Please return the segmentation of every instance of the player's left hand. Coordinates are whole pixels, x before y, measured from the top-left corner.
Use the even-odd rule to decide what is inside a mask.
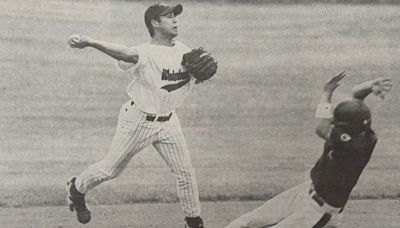
[[[195,82],[197,84],[204,81],[209,79],[214,76],[217,70],[218,66],[218,64],[214,57],[210,53],[206,51],[202,48],[197,48],[183,55],[182,64],[182,65],[186,67],[187,71],[196,79]]]
[[[336,88],[340,85],[342,79],[346,76],[345,72],[341,72],[340,74],[334,76],[329,80],[326,82],[323,88],[323,90],[324,92],[332,94]]]
[[[373,80],[371,85],[372,91],[373,94],[381,98],[382,99],[384,99],[386,94],[390,91],[393,85],[393,84],[390,78],[382,78],[384,77]]]

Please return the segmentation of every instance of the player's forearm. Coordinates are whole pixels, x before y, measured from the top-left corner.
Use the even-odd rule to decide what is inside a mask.
[[[333,93],[328,91],[324,91],[321,97],[320,102],[321,103],[326,103],[331,104],[332,96]]]
[[[371,92],[372,94],[372,87],[373,81],[367,81],[365,82],[355,86],[352,90],[352,94],[353,98],[359,99],[362,100],[366,98]]]
[[[137,63],[138,57],[138,55],[136,51],[128,48],[127,46],[119,44],[102,41],[89,38],[88,41],[88,46],[92,47],[110,56],[115,59],[124,61],[130,63]]]

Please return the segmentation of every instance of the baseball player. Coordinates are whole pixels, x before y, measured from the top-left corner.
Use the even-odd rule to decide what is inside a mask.
[[[260,207],[240,217],[225,228],[261,228],[265,227],[282,228],[308,228],[339,227],[342,213],[352,190],[369,160],[377,142],[377,138],[371,127],[371,112],[363,101],[371,92],[383,98],[393,85],[390,79],[382,78],[365,82],[353,88],[353,97],[342,101],[335,107],[332,116],[331,109],[331,98],[334,91],[346,75],[342,73],[333,77],[325,84],[321,101],[316,110],[316,117],[319,122],[315,132],[325,141],[323,153],[311,171],[310,180],[296,186],[276,196]]]
[[[131,74],[133,79],[127,88],[127,92],[131,99],[123,105],[120,111],[117,128],[107,155],[100,161],[92,165],[77,176],[69,180],[67,184],[67,198],[71,211],[76,210],[77,218],[80,223],[88,223],[91,218],[91,213],[85,202],[85,193],[102,183],[118,176],[131,158],[144,148],[152,144],[170,168],[176,180],[177,191],[185,216],[186,228],[203,228],[203,222],[200,216],[201,211],[198,188],[194,170],[192,166],[190,155],[175,109],[180,106],[191,90],[196,81],[191,73],[182,65],[183,55],[191,51],[187,46],[180,42],[173,40],[178,34],[177,16],[182,12],[183,8],[180,4],[172,6],[162,3],[158,3],[149,7],[145,12],[145,22],[151,37],[151,41],[129,48],[123,45],[96,40],[86,36],[78,35],[72,35],[67,42],[73,48],[79,48],[92,47],[116,59],[118,68]],[[214,74],[216,67],[216,63],[211,56],[203,52],[204,56],[214,64]]]

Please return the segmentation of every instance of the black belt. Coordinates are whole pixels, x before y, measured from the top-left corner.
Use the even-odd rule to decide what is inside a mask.
[[[171,113],[167,116],[161,116],[156,119],[156,116],[154,115],[146,115],[146,120],[149,121],[155,121],[155,120],[160,122],[164,122],[169,120],[172,115],[172,113]]]
[[[312,228],[322,228],[331,220],[332,216],[331,214],[325,213],[321,218]]]
[[[311,188],[309,192],[309,193],[314,201],[316,201],[318,205],[322,207],[325,203],[326,203],[324,199],[318,195],[318,194],[315,190]]]
[[[149,121],[155,121],[164,122],[169,120],[172,115],[172,111],[168,116],[161,116],[157,117],[157,118],[156,120],[156,115],[146,115],[146,120]],[[134,101],[131,101],[131,106],[135,105],[134,104]]]
[[[334,207],[330,205],[317,193],[313,187],[311,187],[309,191],[309,193],[312,199],[321,207],[322,207],[326,204],[333,208],[334,208]],[[343,208],[336,208],[339,209],[339,213],[341,213],[343,210]]]

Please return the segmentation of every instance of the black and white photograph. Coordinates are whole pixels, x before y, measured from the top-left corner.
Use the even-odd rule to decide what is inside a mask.
[[[11,228],[356,228],[400,228],[400,92],[400,1],[396,0],[144,0],[2,0],[0,4],[0,89],[2,99],[0,103],[0,227]]]

